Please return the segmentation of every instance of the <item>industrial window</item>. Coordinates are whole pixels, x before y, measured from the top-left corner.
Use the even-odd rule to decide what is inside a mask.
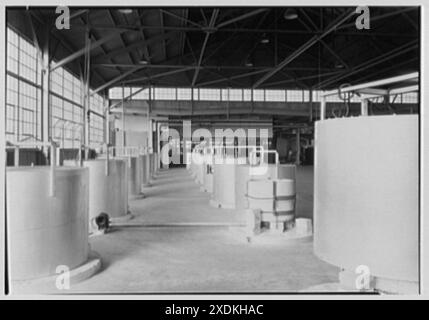
[[[90,100],[90,110],[91,110],[89,122],[89,137],[90,147],[96,147],[100,145],[104,140],[104,115],[103,117],[104,111],[104,100],[102,96],[98,94],[92,94]],[[128,90],[128,96],[131,92],[131,88],[123,88]],[[92,89],[90,93],[93,93]]]
[[[40,140],[41,134],[41,114],[40,109],[41,105],[40,100],[41,92],[39,84],[40,82],[40,72],[37,61],[38,53],[37,49],[27,40],[11,29],[7,27],[7,78],[5,118],[6,118],[6,139],[10,142],[16,142]]]
[[[265,99],[265,95],[264,90],[258,89],[257,90],[253,90],[253,101],[264,101]]]
[[[76,148],[82,143],[83,117],[83,97],[84,93],[80,79],[62,67],[60,67],[51,72],[50,81],[50,99],[52,115],[50,127],[52,138],[64,148]]]
[[[303,100],[303,94],[302,90],[287,90],[287,96],[286,101],[291,102],[302,102]]]
[[[309,102],[310,100],[310,92],[307,90],[303,90],[303,102]]]
[[[146,88],[141,91],[137,93],[133,96],[132,96],[131,100],[148,100],[149,98],[149,88]],[[136,87],[132,88],[131,87],[131,92],[134,93],[140,90],[142,88]]]
[[[94,148],[100,145],[104,140],[104,121],[103,117],[98,115],[94,113],[91,113],[90,120],[90,126],[89,135],[90,147]]]
[[[90,98],[90,110],[94,111],[102,115],[104,114],[104,100],[102,96],[98,94],[93,94],[93,92],[94,91],[90,90],[91,95]]]
[[[199,100],[206,101],[220,101],[220,90],[218,89],[199,89]]]
[[[418,103],[418,93],[416,92],[410,92],[408,93],[404,93],[402,94],[402,98],[401,102],[404,103],[409,103],[414,104]]]
[[[336,95],[331,95],[326,97],[326,102],[344,102],[339,96],[338,94],[334,94]]]
[[[285,102],[286,95],[284,90],[265,90],[265,101],[278,102]]]
[[[316,90],[315,89],[312,93],[313,95],[312,100],[313,98],[313,102],[319,102],[321,101],[321,97],[322,91]]]
[[[250,89],[243,89],[243,101],[252,101],[252,90]]]
[[[109,90],[109,99],[122,99],[122,87],[115,87],[110,89]]]
[[[176,89],[174,88],[155,88],[155,99],[160,100],[176,100]]]
[[[180,100],[192,100],[192,90],[188,88],[178,88],[177,91],[177,99]]]
[[[222,93],[221,100],[224,101],[242,101],[243,99],[243,91],[240,89],[229,89],[229,100],[228,97],[228,89],[222,89]]]
[[[199,99],[199,89],[195,89],[195,88],[191,91],[193,91],[193,100],[198,101]]]

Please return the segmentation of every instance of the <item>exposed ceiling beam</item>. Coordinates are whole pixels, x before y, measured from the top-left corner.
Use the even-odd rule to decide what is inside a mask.
[[[151,63],[151,59],[148,46],[143,46],[143,55],[145,59],[148,63]],[[143,19],[142,15],[139,14],[138,10],[136,11],[132,11],[135,12],[137,15],[137,25],[140,26],[142,25],[142,19]],[[146,41],[146,37],[144,33],[144,29],[141,28],[140,31],[140,36],[142,41]]]
[[[208,81],[201,83],[198,84],[198,88],[199,87],[210,85],[217,83],[223,82],[235,79],[237,79],[254,75],[266,72],[269,70],[271,70],[271,68],[267,68],[267,69],[258,70],[246,73],[243,73],[241,74],[228,77],[225,77],[221,79],[219,79]]]
[[[350,67],[333,49],[322,39],[321,38],[320,42],[336,60],[346,68],[348,69]],[[312,31],[318,32],[319,30],[318,26],[314,23],[314,22],[307,14],[304,9],[300,9],[301,14],[303,15],[312,26],[313,27],[309,27],[301,18],[299,20],[304,26],[307,30]]]
[[[215,27],[217,28],[221,28],[227,25],[237,22],[241,20],[246,19],[253,16],[264,12],[269,10],[271,9],[265,8],[263,9],[258,9],[244,14],[226,21],[220,23]]]
[[[334,76],[334,77],[321,82],[315,86],[318,88],[323,88],[350,76],[386,61],[410,51],[418,48],[418,40],[416,40],[396,48],[384,54],[385,55],[378,56],[370,60],[368,60],[361,64],[356,66],[349,70],[344,71],[343,73],[338,76]]]
[[[200,68],[205,51],[211,32],[206,32],[205,38],[202,47],[198,61],[197,67],[195,70],[191,85],[192,87],[195,86],[196,80],[197,80],[200,69]],[[213,28],[215,24],[219,11],[219,9],[214,9],[209,23],[208,28]]]
[[[275,68],[266,74],[261,77],[253,86],[253,88],[256,88],[283,68],[298,57],[304,52],[314,45],[316,43],[327,35],[332,32],[339,26],[346,21],[355,14],[355,10],[350,10],[343,14],[338,18],[329,26],[325,29],[323,33],[317,36],[313,36],[313,37],[285,59]]]
[[[91,96],[109,87],[118,82],[126,77],[143,68],[145,66],[140,66],[136,67],[123,73],[99,87],[94,90],[91,95]]]
[[[58,62],[54,64],[51,68],[52,71],[69,63],[79,57],[84,55],[87,48],[84,47]],[[89,50],[91,51],[114,38],[115,37],[119,34],[123,32],[120,31],[115,33],[114,33],[100,39],[96,41],[91,43]]]
[[[200,28],[203,28],[203,26],[187,18],[182,17],[168,11],[160,8],[161,12],[165,13],[165,14],[175,18],[186,22]]]
[[[272,67],[262,66],[255,66],[233,65],[202,65],[199,69],[216,69],[239,70],[268,70]],[[317,70],[330,71],[342,72],[344,70],[338,70],[334,68],[328,68],[308,67],[301,67],[288,67],[288,70],[305,71],[313,71]],[[174,68],[182,68],[187,65],[179,64],[149,64],[144,66],[147,69],[151,69]],[[94,67],[107,67],[114,68],[118,67],[125,68],[132,68],[140,64],[124,64],[96,63],[91,65]],[[195,65],[189,65],[190,68],[195,69],[198,67]]]
[[[126,53],[136,49],[142,46],[147,46],[154,43],[165,40],[166,39],[174,36],[178,33],[173,31],[168,33],[162,34],[149,38],[145,40],[138,41],[125,47],[121,47],[117,49],[111,51],[106,55],[101,55],[94,57],[94,61],[101,60],[109,59],[116,56],[120,54]]]
[[[183,67],[182,69],[174,70],[161,73],[153,75],[143,77],[132,79],[126,80],[122,82],[124,83],[141,82],[153,79],[171,75],[174,74],[180,73],[185,71],[192,70],[192,67]]]
[[[108,15],[114,26],[116,26],[116,22],[114,17],[110,9],[107,9],[108,13]],[[128,45],[125,42],[125,41],[122,34],[120,35],[119,36],[120,40],[124,48],[125,47]],[[128,56],[132,64],[136,62],[133,58],[130,52],[128,52]]]
[[[163,45],[163,60],[166,60],[167,58],[167,45],[165,40],[162,41]],[[160,18],[160,22],[161,26],[164,26],[164,21],[163,12],[160,8],[159,12]],[[161,32],[164,34],[164,31]]]
[[[162,30],[186,32],[207,32],[207,28],[193,27],[185,26],[181,27],[177,26],[164,26],[164,27],[157,25],[118,25],[114,27],[110,25],[102,24],[92,24],[90,28],[94,29],[115,30],[127,32],[139,32],[142,30]],[[257,33],[288,34],[292,34],[296,35],[305,34],[318,35],[322,33],[322,31],[317,31],[311,32],[304,30],[280,29],[271,29],[267,28],[263,29],[251,28],[246,28],[223,28],[215,30],[219,33],[226,32],[251,33]],[[368,37],[369,36],[389,37],[412,38],[416,37],[414,33],[394,32],[370,32],[372,33],[356,31],[337,31],[335,35]],[[85,28],[86,26],[82,24],[74,24],[72,28]]]
[[[109,109],[113,109],[114,108],[120,104],[124,101],[124,102],[129,100],[134,96],[146,89],[148,88],[143,86],[134,92],[131,93],[122,100],[122,99],[119,101],[115,103],[110,106],[109,105]]]

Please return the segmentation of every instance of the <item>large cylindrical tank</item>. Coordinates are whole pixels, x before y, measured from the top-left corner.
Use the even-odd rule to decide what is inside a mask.
[[[135,199],[143,197],[143,195],[141,191],[142,187],[142,180],[143,172],[142,174],[143,169],[142,156],[135,157],[129,157],[125,159],[128,161],[128,195],[129,199]]]
[[[89,217],[90,221],[104,211],[112,218],[122,217],[128,214],[128,159],[122,158],[115,158],[108,161],[108,171],[106,171],[106,159],[87,160],[83,162],[83,166],[89,168]],[[65,161],[64,164],[69,165],[75,162]]]
[[[235,169],[235,208],[240,209],[244,209],[248,208],[247,188],[247,184],[250,179],[251,175],[250,169],[250,165],[237,165]]]
[[[146,187],[150,186],[150,158],[149,154],[144,154],[146,155],[142,155],[142,187]]]
[[[49,196],[50,174],[49,167],[41,166],[34,167],[13,167],[7,168],[6,183],[7,218],[8,223],[10,275],[12,280],[29,280],[56,274],[56,268],[61,265],[65,265],[71,269],[79,266],[87,261],[89,248],[88,241],[88,202],[89,174],[87,168],[73,167],[57,167],[55,171],[55,196]]]
[[[155,177],[155,164],[156,160],[155,159],[155,155],[154,153],[150,153],[149,156],[149,165],[150,175],[150,179],[151,179]]]
[[[220,156],[215,156],[213,159],[212,169],[213,171],[213,189],[211,201],[210,200],[211,205],[224,208],[236,208],[236,197],[235,193],[236,185],[236,169],[237,167],[246,163],[246,158],[239,158]]]
[[[315,184],[314,207],[314,249],[317,256],[330,263],[353,272],[361,265],[367,266],[372,276],[387,279],[418,282],[419,258],[419,247],[419,119],[417,115],[396,115],[390,116],[356,117],[352,118],[330,119],[316,123],[315,140]]]
[[[213,163],[212,156],[210,155],[205,155],[204,160],[203,168],[202,187],[203,188],[205,192],[212,193],[213,191]]]
[[[212,199],[210,203],[215,206],[219,206],[223,208],[235,208],[235,169],[237,165],[233,163],[233,159],[231,159],[231,163],[229,163],[223,159],[222,163],[217,163],[216,159],[213,166],[214,170],[213,179],[213,188]]]

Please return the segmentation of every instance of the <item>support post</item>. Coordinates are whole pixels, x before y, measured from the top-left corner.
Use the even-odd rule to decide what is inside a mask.
[[[326,106],[326,97],[322,96],[321,98],[320,107],[320,120],[325,120]]]
[[[362,99],[361,102],[361,116],[368,116],[368,99]]]
[[[86,40],[85,63],[85,73],[84,82],[85,90],[84,113],[84,134],[85,156],[85,160],[88,160],[89,156],[90,132],[89,133],[90,127],[90,89],[89,85],[90,79],[90,48],[91,42],[90,33],[89,29],[87,29],[85,42]]]
[[[41,82],[42,86],[41,99],[41,105],[42,121],[41,125],[42,129],[42,140],[44,143],[44,153],[46,158],[48,155],[48,145],[51,139],[51,122],[50,83],[50,68],[49,45],[49,38],[47,35],[44,40],[42,51],[42,65]],[[48,31],[45,32],[48,33]]]
[[[300,165],[300,156],[301,152],[300,143],[300,128],[297,128],[296,131],[296,150],[297,148],[296,157],[296,162],[295,160],[296,165]]]
[[[126,144],[125,129],[125,107],[124,103],[125,95],[125,88],[123,83],[122,86],[122,122],[122,145],[125,149]]]

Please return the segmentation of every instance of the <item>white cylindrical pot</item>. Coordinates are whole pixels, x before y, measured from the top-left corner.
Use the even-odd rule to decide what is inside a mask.
[[[88,258],[88,202],[89,174],[87,168],[69,167],[57,167],[55,171],[55,193],[52,198],[49,194],[50,174],[49,167],[39,166],[35,167],[27,167],[7,168],[6,179],[6,196],[9,243],[9,269],[11,280],[28,280],[55,275],[57,266],[64,265],[71,270],[86,262]]]
[[[395,115],[393,116],[379,116],[330,119],[316,122],[315,142],[314,248],[317,256],[330,263],[353,272],[361,265],[368,267],[371,276],[400,281],[411,281],[417,284],[419,270],[419,115]]]
[[[284,222],[293,222],[295,218],[295,203],[296,199],[295,180],[289,179],[268,179],[264,180],[248,180],[248,198],[249,208],[254,209],[260,209],[262,212],[262,222],[268,222],[280,227],[282,232],[285,228]]]
[[[278,165],[276,164],[261,164],[263,165],[255,166],[253,167],[252,172],[251,179],[254,180],[277,179],[278,175]]]

